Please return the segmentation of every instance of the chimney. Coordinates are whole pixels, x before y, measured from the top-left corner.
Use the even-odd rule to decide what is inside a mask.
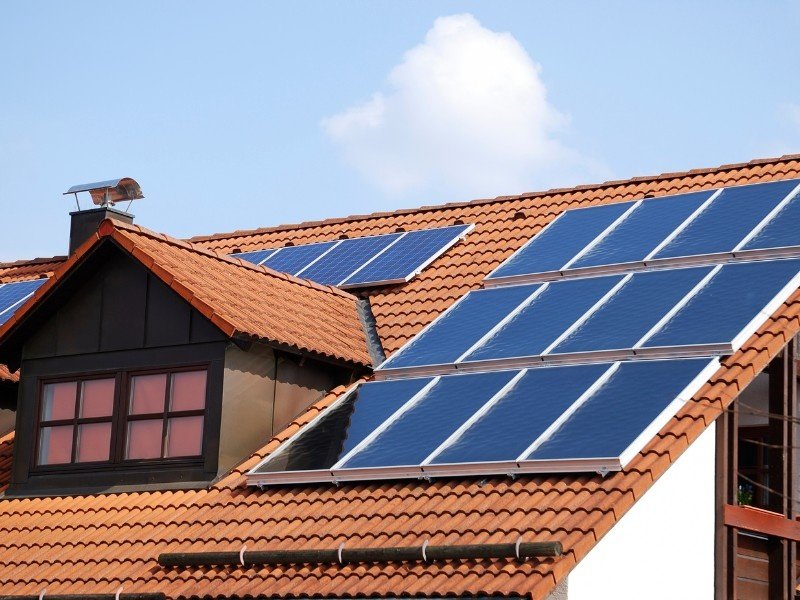
[[[69,247],[70,256],[84,242],[96,232],[101,222],[107,219],[113,219],[129,224],[133,223],[134,215],[124,211],[114,208],[116,203],[126,201],[130,202],[143,198],[139,184],[131,178],[121,178],[112,180],[73,186],[63,194],[74,194],[78,210],[70,213],[71,219]],[[82,209],[77,197],[80,192],[88,192],[96,208]]]

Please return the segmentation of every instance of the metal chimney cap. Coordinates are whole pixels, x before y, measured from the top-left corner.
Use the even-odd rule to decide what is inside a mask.
[[[82,192],[89,192],[92,198],[94,204],[100,206],[113,205],[118,202],[140,199],[144,198],[139,185],[134,179],[127,177],[98,182],[77,185],[73,186],[66,191],[63,195],[76,194]]]

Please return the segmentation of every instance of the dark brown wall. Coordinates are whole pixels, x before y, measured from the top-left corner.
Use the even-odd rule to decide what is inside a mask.
[[[219,341],[224,338],[220,332],[186,302],[137,263],[117,250],[104,255],[102,263],[75,291],[23,346],[23,360],[51,357]]]

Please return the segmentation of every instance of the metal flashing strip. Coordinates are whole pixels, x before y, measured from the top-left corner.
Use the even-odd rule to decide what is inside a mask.
[[[550,282],[569,279],[592,277],[697,266],[711,266],[758,260],[768,260],[800,257],[800,245],[770,248],[739,250],[728,252],[657,259],[584,267],[562,271],[552,271],[526,275],[510,276],[483,281],[484,289],[517,285]]]
[[[733,353],[733,344],[727,343],[720,343],[677,346],[658,346],[652,347],[603,350],[543,355],[537,355],[498,359],[485,359],[480,361],[431,365],[380,370],[374,371],[374,379],[378,381],[450,375],[458,373],[474,373],[491,371],[566,365],[591,364],[613,361],[672,359],[681,358],[692,358],[700,356],[719,356]]]

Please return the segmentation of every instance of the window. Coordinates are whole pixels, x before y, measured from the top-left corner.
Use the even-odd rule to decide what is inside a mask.
[[[53,468],[86,463],[106,464],[169,459],[196,459],[202,457],[206,399],[207,369],[192,369],[142,373],[120,373],[112,377],[107,376],[48,381],[41,384],[38,436],[36,448],[36,465],[41,468]]]
[[[206,391],[206,371],[188,371],[184,372],[135,375],[130,378],[125,456],[127,460],[198,456],[202,454],[202,438]]]
[[[102,378],[48,383],[43,386],[38,451],[38,465],[51,465],[90,462],[107,462],[110,458],[112,419],[116,382],[114,378]]]

